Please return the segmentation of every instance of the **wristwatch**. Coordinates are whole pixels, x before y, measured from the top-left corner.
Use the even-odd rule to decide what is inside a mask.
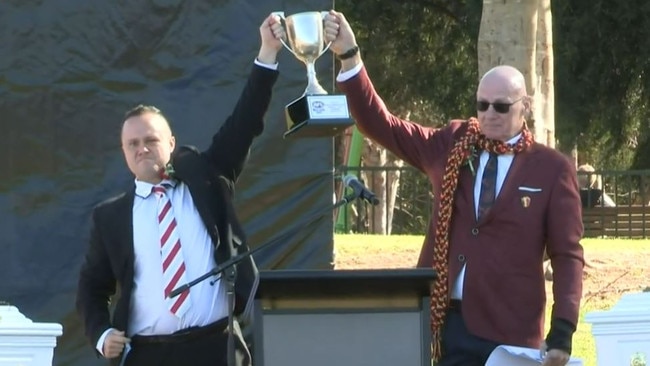
[[[353,57],[358,54],[359,50],[358,44],[354,46],[345,52],[341,54],[336,56],[339,60],[345,60]]]

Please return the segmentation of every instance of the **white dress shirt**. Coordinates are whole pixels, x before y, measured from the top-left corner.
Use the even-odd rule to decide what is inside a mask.
[[[180,319],[168,310],[164,300],[164,286],[161,255],[157,197],[151,191],[154,185],[136,180],[136,194],[133,207],[134,247],[135,260],[134,265],[134,285],[130,305],[130,320],[128,336],[135,335],[157,335],[170,334],[181,329],[193,326],[205,326],[227,316],[227,305],[225,288],[217,278],[207,279],[193,286],[189,292],[191,307]],[[208,272],[215,267],[214,252],[214,245],[194,204],[187,185],[181,182],[173,188],[168,189],[166,193],[170,200],[181,244],[181,250],[185,264],[185,279],[190,281]]]
[[[514,154],[502,154],[497,157],[496,198],[499,194],[511,165],[514,158]],[[479,158],[479,165],[476,173],[474,185],[474,205],[475,217],[478,217],[478,210],[483,172],[489,158],[489,153],[483,150]],[[465,263],[462,268],[456,280],[451,293],[451,299],[462,299],[463,287],[464,279],[467,263]],[[513,144],[517,142],[521,136],[521,133],[505,142],[509,144]]]
[[[225,287],[217,277],[210,278],[197,284],[190,289],[189,296],[191,307],[180,319],[170,312],[165,304],[159,226],[157,217],[158,213],[157,197],[152,192],[153,184],[136,180],[136,185],[133,209],[134,281],[130,302],[128,337],[135,335],[165,335],[192,326],[205,326],[227,316],[227,300]],[[170,200],[181,243],[181,250],[185,264],[187,281],[192,280],[212,270],[216,264],[214,258],[214,245],[196,208],[188,188],[184,183],[180,182],[165,192]],[[104,332],[97,343],[97,349],[101,354],[105,338],[112,328]]]

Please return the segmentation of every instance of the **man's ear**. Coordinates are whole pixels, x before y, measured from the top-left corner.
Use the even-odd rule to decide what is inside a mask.
[[[526,121],[532,121],[534,116],[533,111],[534,113],[533,106],[533,98],[527,95],[522,98],[523,112],[523,116]]]
[[[175,136],[172,135],[170,138],[170,150],[173,151],[174,151],[176,143],[175,142]]]

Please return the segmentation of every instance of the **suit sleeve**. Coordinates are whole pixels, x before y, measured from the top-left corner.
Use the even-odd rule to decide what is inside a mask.
[[[426,160],[430,157],[438,157],[444,154],[449,147],[444,141],[450,140],[442,137],[438,129],[424,127],[412,122],[400,119],[391,113],[387,108],[384,102],[376,92],[364,66],[357,75],[345,81],[339,82],[338,86],[346,95],[350,111],[360,132],[392,152],[406,162],[422,171],[431,163]]]
[[[213,165],[226,177],[232,181],[236,181],[243,168],[254,138],[258,136],[263,132],[264,124],[264,116],[269,106],[272,94],[272,88],[278,76],[278,71],[263,67],[258,65],[254,65],[246,84],[231,114],[219,130],[213,137],[210,145],[205,153]]]
[[[85,329],[85,333],[94,350],[101,335],[111,326],[108,305],[111,297],[115,292],[116,283],[102,239],[97,220],[97,209],[93,213],[89,247],[80,271],[76,301],[76,308],[82,319]]]
[[[583,250],[580,242],[583,232],[581,205],[576,176],[574,169],[567,159],[562,159],[562,163],[558,168],[559,173],[551,193],[550,205],[547,215],[547,250],[553,269],[553,295],[554,301],[552,311],[551,330],[547,339],[549,348],[557,348],[571,351],[571,338],[578,322],[580,302],[582,295],[582,280],[584,263]]]

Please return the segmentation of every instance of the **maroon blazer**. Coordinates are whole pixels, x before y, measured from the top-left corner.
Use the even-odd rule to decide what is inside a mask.
[[[548,252],[554,271],[553,291],[554,295],[553,317],[563,319],[577,326],[580,300],[582,295],[583,250],[579,242],[583,232],[580,200],[575,169],[567,158],[556,151],[536,142],[530,149],[515,156],[494,206],[477,222],[475,217],[474,198],[474,178],[468,166],[462,167],[456,192],[450,234],[449,263],[449,287],[450,291],[464,264],[467,264],[464,283],[462,315],[471,334],[499,343],[538,348],[543,338],[546,295],[543,268],[544,251]],[[425,127],[399,118],[391,114],[375,91],[364,67],[357,76],[338,85],[346,95],[350,110],[361,132],[427,175],[432,184],[434,197],[439,196],[446,162],[454,141],[465,132],[467,124],[460,121],[452,121],[449,126],[439,129]],[[438,215],[438,201],[434,198],[432,217],[418,261],[418,267],[432,267],[435,226]]]

